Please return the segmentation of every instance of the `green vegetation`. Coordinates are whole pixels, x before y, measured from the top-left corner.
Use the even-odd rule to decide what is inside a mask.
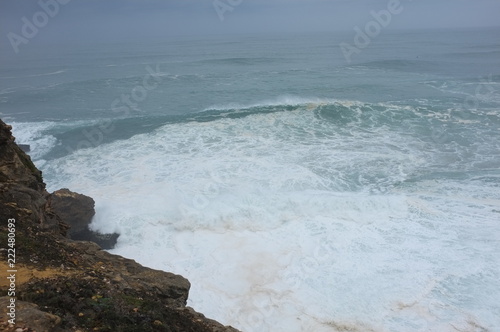
[[[133,294],[133,290],[125,290],[118,292],[116,287],[108,287],[108,283],[103,280],[94,270],[84,275],[68,277],[60,277],[31,281],[22,293],[21,300],[37,303],[41,309],[56,315],[62,318],[61,328],[68,329],[75,327],[87,328],[92,331],[115,332],[174,331],[209,331],[193,321],[189,322],[185,319],[186,309],[175,309],[166,306],[157,299],[146,299]]]

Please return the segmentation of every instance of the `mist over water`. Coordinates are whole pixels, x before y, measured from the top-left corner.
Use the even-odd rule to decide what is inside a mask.
[[[101,232],[120,232],[118,244],[111,252],[135,259],[146,266],[181,274],[193,283],[188,304],[211,318],[245,331],[496,331],[500,326],[500,236],[500,152],[499,45],[494,30],[388,33],[372,44],[353,64],[346,63],[331,35],[222,37],[211,40],[190,39],[147,45],[97,47],[74,63],[31,63],[38,71],[7,73],[0,78],[0,102],[19,142],[32,144],[31,156],[42,170],[50,191],[65,187],[94,197],[97,213],[92,226]],[[146,78],[154,88],[134,99]],[[122,95],[131,95],[134,105],[127,104]],[[394,44],[404,51],[395,54]]]

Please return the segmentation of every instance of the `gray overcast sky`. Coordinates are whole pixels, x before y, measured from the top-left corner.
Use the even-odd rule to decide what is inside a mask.
[[[397,0],[0,0],[0,47],[11,46],[7,36],[10,31],[22,36],[23,16],[33,23],[34,17],[43,10],[39,3],[53,4],[47,8],[57,13],[48,19],[47,23],[43,24],[43,13],[37,16],[41,26],[36,36],[31,39],[41,42],[51,41],[122,40],[129,38],[152,38],[174,35],[216,34],[258,32],[305,31],[329,31],[352,30],[354,26],[364,27],[366,23],[373,19],[369,12],[387,9],[389,3]],[[393,16],[387,29],[435,27],[444,28],[449,27],[500,26],[500,0],[400,0],[401,12]],[[69,2],[56,9],[53,5],[54,1]]]

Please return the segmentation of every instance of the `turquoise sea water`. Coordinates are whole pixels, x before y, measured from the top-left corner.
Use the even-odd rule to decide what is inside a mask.
[[[94,197],[98,211],[92,226],[97,230],[122,234],[113,252],[135,259],[145,265],[185,275],[192,283],[189,305],[210,317],[248,331],[500,331],[500,77],[500,34],[498,29],[461,30],[383,32],[348,63],[339,48],[339,42],[352,42],[353,34],[252,35],[185,38],[116,44],[31,46],[17,56],[0,50],[0,118],[12,124],[18,142],[32,145],[31,156],[42,171],[49,190],[67,187]]]

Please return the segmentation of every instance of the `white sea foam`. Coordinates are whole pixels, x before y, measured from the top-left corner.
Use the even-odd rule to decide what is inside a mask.
[[[84,128],[90,126],[95,126],[102,123],[103,119],[94,119],[92,120],[81,120],[58,122],[49,121],[33,122],[11,122],[13,135],[16,137],[16,143],[21,144],[26,144],[30,145],[30,152],[28,153],[37,166],[41,166],[45,161],[41,159],[59,144],[61,144],[53,134],[49,134],[49,132],[56,133],[62,133],[77,128]]]
[[[303,105],[307,106],[312,109],[320,105],[333,104],[343,104],[347,106],[355,105],[361,105],[361,102],[346,100],[340,100],[329,98],[306,97],[302,97],[293,95],[283,95],[276,98],[254,103],[245,104],[237,103],[217,104],[211,106],[202,111],[213,110],[224,110],[247,109],[259,107],[276,106],[298,106]]]
[[[66,72],[65,68],[64,70],[60,70],[52,72],[43,73],[37,74],[33,74],[22,76],[9,77],[7,76],[0,76],[0,79],[10,79],[27,78],[36,77],[47,76],[58,75]]]
[[[56,146],[57,140],[54,136],[45,134],[44,131],[54,126],[55,122],[46,121],[37,123],[29,122],[11,122],[14,137],[16,137],[16,143],[21,144],[26,144],[30,145],[30,151],[29,153],[32,159],[36,160],[42,157]]]
[[[241,119],[220,119],[212,122],[169,124],[155,131],[92,149],[80,150],[64,158],[46,162],[43,171],[52,189],[67,187],[94,197],[98,205],[93,229],[106,232],[118,231],[121,235],[115,252],[152,267],[182,274],[192,282],[189,304],[208,316],[246,331],[409,331],[492,331],[499,326],[500,251],[498,215],[500,198],[494,187],[453,181],[428,180],[400,185],[419,169],[435,162],[419,143],[410,141],[405,135],[380,128],[373,132],[351,130],[343,134],[338,126],[331,128],[304,107],[295,111],[251,115]]]

